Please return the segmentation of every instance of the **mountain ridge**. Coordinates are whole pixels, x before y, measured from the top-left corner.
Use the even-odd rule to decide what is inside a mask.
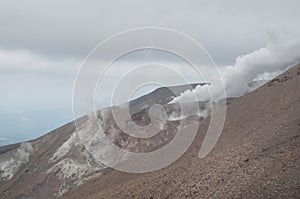
[[[202,121],[195,139],[191,147],[179,159],[169,166],[158,171],[144,174],[130,174],[103,167],[95,164],[94,160],[85,147],[78,144],[76,136],[72,136],[76,126],[71,122],[37,139],[30,141],[32,148],[26,145],[21,149],[19,144],[0,147],[0,162],[10,160],[18,154],[30,154],[10,180],[1,180],[0,189],[3,198],[46,198],[50,197],[79,198],[144,198],[158,197],[162,198],[207,197],[221,197],[225,194],[229,197],[270,197],[274,196],[291,197],[299,197],[299,174],[300,136],[300,87],[297,86],[300,80],[300,65],[297,65],[267,83],[255,91],[239,98],[230,100],[223,132],[217,144],[210,154],[203,159],[198,159],[198,153],[209,124],[210,116],[205,119],[198,117],[190,118],[188,122],[197,122]],[[60,149],[64,156],[54,155]],[[141,103],[137,103],[137,107],[142,107]]]

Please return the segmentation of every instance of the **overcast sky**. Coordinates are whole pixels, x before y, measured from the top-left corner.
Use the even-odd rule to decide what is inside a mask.
[[[72,88],[76,73],[82,61],[97,44],[112,35],[128,29],[144,27],[160,27],[173,29],[185,33],[194,39],[206,49],[218,66],[233,65],[237,56],[248,53],[265,46],[268,41],[268,34],[275,32],[280,32],[290,37],[298,37],[300,30],[300,4],[298,0],[277,1],[273,0],[264,1],[258,0],[245,1],[237,0],[218,1],[210,0],[194,0],[178,1],[174,0],[158,1],[154,0],[148,1],[139,0],[129,1],[62,1],[58,2],[30,0],[25,1],[4,0],[0,1],[0,87],[1,91],[0,118],[0,138],[26,139],[38,136],[72,119]]]

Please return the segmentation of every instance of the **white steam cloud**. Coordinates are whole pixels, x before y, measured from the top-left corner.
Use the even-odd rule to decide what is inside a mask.
[[[269,42],[266,47],[260,49],[248,54],[237,57],[234,65],[225,67],[221,74],[213,77],[209,80],[210,85],[198,86],[192,91],[189,90],[184,92],[179,96],[173,99],[170,103],[198,101],[205,101],[213,99],[216,101],[222,100],[222,95],[219,95],[224,88],[227,96],[228,97],[238,97],[244,95],[249,90],[249,83],[253,82],[253,80],[258,80],[267,78],[271,78],[290,67],[300,62],[300,39],[296,40],[288,39],[283,35],[279,33],[271,33],[269,36]]]
[[[0,181],[6,180],[10,180],[16,173],[21,167],[21,166],[29,161],[30,156],[33,152],[34,150],[30,142],[23,142],[14,154],[13,157],[6,161],[0,162],[0,177],[1,177]]]

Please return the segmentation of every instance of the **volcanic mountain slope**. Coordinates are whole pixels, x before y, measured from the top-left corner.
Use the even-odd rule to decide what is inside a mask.
[[[131,174],[112,170],[87,182],[78,188],[67,193],[64,197],[71,198],[210,198],[222,198],[226,197],[243,198],[300,198],[300,65],[298,65],[280,75],[257,90],[242,97],[231,101],[228,107],[226,120],[222,135],[213,150],[203,159],[198,158],[198,152],[209,124],[209,117],[202,121],[197,135],[192,145],[186,153],[171,165],[158,171],[144,174]]]
[[[0,186],[1,198],[51,198],[55,197],[72,198],[206,198],[210,197],[217,198],[231,197],[240,198],[251,198],[255,197],[264,198],[284,197],[299,198],[300,194],[300,84],[300,65],[297,65],[255,91],[240,98],[231,100],[228,106],[225,124],[221,137],[212,151],[203,160],[198,157],[199,150],[209,124],[210,118],[192,117],[186,118],[190,124],[201,121],[199,129],[193,143],[183,156],[166,168],[151,173],[139,174],[126,173],[107,168],[98,162],[88,149],[86,145],[82,145],[78,136],[75,132],[74,123],[70,123],[42,137],[27,143],[11,145],[0,148],[0,171],[1,181]],[[173,138],[178,121],[169,121],[161,130],[161,136],[153,137],[146,149],[139,145],[133,144],[132,140],[123,136],[121,131],[116,127],[113,121],[108,118],[106,123],[108,127],[104,126],[105,134],[110,137],[112,129],[117,131],[117,139],[111,140],[117,145],[133,151],[148,151],[155,150],[164,140],[168,141]],[[97,129],[87,123],[89,116],[85,116],[77,121],[86,129],[85,133],[93,140]],[[137,100],[136,110],[149,106],[143,100]],[[137,119],[144,118],[146,122],[148,117],[143,115]],[[122,145],[119,138],[122,138],[126,145]],[[103,115],[103,111],[98,113],[100,119]],[[134,110],[134,114],[140,113]]]
[[[61,197],[68,191],[76,188],[90,178],[94,178],[101,174],[108,169],[94,158],[82,143],[80,138],[75,131],[75,123],[71,122],[37,139],[21,144],[16,144],[0,147],[0,198],[46,198]],[[146,95],[131,101],[129,105],[132,113],[132,118],[138,123],[146,125],[144,120],[149,120],[149,116],[146,111],[154,104],[165,104],[173,99],[174,95],[177,95],[189,88],[195,88],[196,84],[189,86],[176,86],[169,88],[160,88]],[[93,136],[98,128],[90,128],[88,122],[89,116],[85,116],[77,120],[77,125],[82,124],[85,135],[91,136],[91,139],[97,141]],[[161,142],[157,136],[150,146],[150,150],[156,148]],[[143,142],[139,145],[132,145],[131,150],[142,150],[140,146]],[[177,122],[169,122],[168,128],[175,128]],[[122,137],[122,139],[116,139],[115,145],[127,138]],[[171,139],[173,135],[171,133],[167,135]],[[168,134],[167,128],[163,133]],[[106,131],[107,135],[110,135],[110,131]],[[97,114],[101,115],[101,111]],[[103,110],[105,112],[108,108]]]

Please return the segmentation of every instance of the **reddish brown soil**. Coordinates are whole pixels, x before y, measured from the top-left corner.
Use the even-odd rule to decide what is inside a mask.
[[[98,178],[89,181],[80,187],[68,193],[66,198],[211,198],[300,198],[300,74],[300,64],[257,90],[242,97],[231,101],[228,107],[226,120],[222,135],[214,149],[203,159],[198,159],[198,152],[209,123],[209,118],[203,120],[194,143],[184,155],[171,165],[158,171],[144,174],[133,174],[110,170]]]
[[[154,172],[142,174],[131,174],[109,169],[97,177],[91,179],[79,187],[70,184],[70,191],[62,198],[205,198],[300,198],[300,64],[276,78],[257,90],[237,99],[230,99],[228,107],[225,125],[221,137],[212,151],[203,159],[198,158],[199,150],[209,124],[210,117],[201,121],[197,136],[192,145],[184,155],[168,167]],[[12,180],[0,182],[0,198],[53,198],[54,191],[58,189],[60,181],[54,173],[50,175],[45,172],[52,166],[49,161],[56,149],[66,141],[75,129],[74,124],[70,123],[46,135],[31,142],[36,151],[28,163],[24,164]],[[11,151],[16,150],[19,145],[17,144],[0,148],[0,153],[2,157],[9,155]],[[76,156],[79,162],[81,157],[79,148],[70,155]]]

